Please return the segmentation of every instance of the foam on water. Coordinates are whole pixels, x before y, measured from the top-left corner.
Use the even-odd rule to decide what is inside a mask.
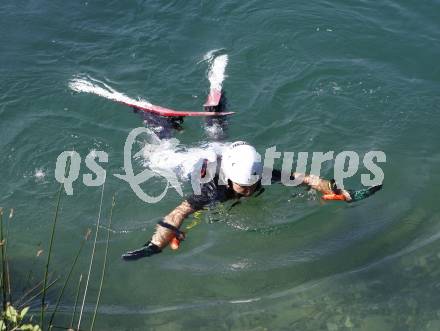
[[[149,107],[152,105],[148,101],[141,99],[136,100],[129,97],[124,94],[117,91],[105,83],[90,77],[88,79],[84,78],[74,78],[69,82],[69,86],[73,91],[94,94],[114,101],[132,104],[136,106],[143,107]]]
[[[188,148],[179,144],[178,139],[159,139],[156,135],[152,133],[151,137],[137,156],[142,158],[141,162],[143,166],[158,170],[172,171],[184,180],[188,179],[192,171],[197,164],[205,159],[214,162],[221,153],[223,148],[229,144],[214,142],[195,147]],[[73,91],[94,94],[114,101],[128,103],[144,107],[152,105],[148,101],[131,99],[124,94],[117,91],[105,83],[90,77],[86,78],[74,78],[69,82],[69,86]],[[214,59],[209,72],[209,78],[212,86],[220,87],[225,77],[224,72],[228,59],[227,55],[222,55]]]
[[[40,181],[44,179],[46,175],[46,174],[43,169],[35,169],[34,176],[36,179],[36,180]]]
[[[199,62],[207,61],[212,62],[212,61],[214,58],[216,53],[222,50],[223,49],[214,49],[209,51],[203,55],[203,59],[200,61]]]
[[[222,85],[224,80],[226,76],[225,73],[225,69],[228,63],[228,56],[229,55],[226,54],[215,57],[212,63],[208,72],[208,78],[210,82],[210,85],[211,89],[216,89],[220,91],[222,89]]]
[[[210,162],[216,162],[218,156],[222,153],[223,149],[229,145],[229,143],[212,142],[203,144],[197,147],[187,147],[180,145],[178,139],[164,139],[152,144],[146,144],[142,150],[138,154],[142,159],[141,163],[145,166],[155,170],[171,171],[177,175],[183,180],[187,180],[190,178],[190,174],[199,163],[206,159]]]

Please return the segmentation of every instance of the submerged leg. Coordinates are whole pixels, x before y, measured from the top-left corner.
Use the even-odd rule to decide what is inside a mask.
[[[169,117],[161,116],[154,114],[146,112],[140,112],[143,122],[146,126],[156,133],[160,139],[171,139],[174,135],[174,131],[179,131],[183,130],[182,124],[183,122],[183,117]],[[135,107],[133,109],[135,113],[140,113]]]
[[[205,121],[205,132],[209,138],[216,141],[223,140],[227,138],[227,134],[228,122],[225,116],[219,116],[217,117],[207,117]],[[227,107],[227,100],[225,91],[216,92],[216,96],[212,97],[212,90],[207,101],[204,106],[204,110],[208,112],[222,112],[226,111]]]

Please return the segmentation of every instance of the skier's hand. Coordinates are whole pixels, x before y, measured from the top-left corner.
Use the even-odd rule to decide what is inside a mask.
[[[353,202],[365,199],[381,189],[383,185],[378,185],[366,189],[356,190],[348,190],[342,189],[334,190],[334,193],[324,194],[322,197],[323,200],[336,200],[349,202]]]

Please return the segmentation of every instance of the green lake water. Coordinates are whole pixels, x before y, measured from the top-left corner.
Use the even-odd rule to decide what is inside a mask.
[[[440,330],[440,172],[440,1],[424,1],[270,1],[83,1],[61,2],[39,0],[19,1],[5,0],[0,3],[0,204],[8,215],[10,207],[16,212],[9,226],[9,251],[15,298],[42,279],[59,183],[55,179],[55,163],[60,152],[74,149],[82,156],[81,175],[73,185],[74,195],[63,195],[51,266],[52,278],[62,278],[48,293],[49,304],[53,304],[86,230],[96,225],[102,187],[86,187],[81,176],[88,171],[83,160],[91,150],[103,150],[109,154],[101,221],[107,225],[112,196],[116,197],[107,266],[96,330]],[[133,263],[122,262],[121,254],[144,243],[152,234],[155,223],[182,200],[172,188],[161,202],[149,205],[138,198],[127,183],[112,175],[122,173],[124,141],[132,129],[143,125],[142,119],[123,106],[93,95],[73,93],[68,82],[79,75],[95,78],[132,97],[141,97],[153,103],[177,109],[201,110],[209,87],[205,54],[212,51],[229,56],[224,85],[230,110],[237,113],[229,119],[228,140],[248,140],[263,154],[266,148],[276,145],[278,151],[354,151],[362,155],[371,150],[385,151],[383,190],[359,204],[323,203],[301,189],[272,185],[261,196],[247,200],[228,212],[225,205],[205,214],[177,252],[166,250],[160,255]],[[56,319],[56,325],[69,325],[79,274],[86,276],[93,243],[90,239],[78,263]],[[88,329],[96,298],[105,247],[106,227],[101,227],[81,328]],[[197,147],[208,141],[201,118],[188,118],[176,136],[184,147]],[[161,192],[165,181],[155,178],[142,185],[147,192]],[[362,165],[357,175],[347,180],[346,186],[360,187],[360,174],[366,171]],[[322,176],[333,177],[332,164],[323,167]],[[38,299],[31,303],[38,318]],[[40,258],[35,256],[39,249],[45,250]]]

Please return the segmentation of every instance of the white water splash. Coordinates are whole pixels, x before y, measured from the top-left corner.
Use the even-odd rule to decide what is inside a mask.
[[[225,69],[228,63],[228,56],[229,55],[226,54],[215,57],[215,58],[212,62],[212,63],[208,72],[208,78],[210,82],[211,86],[209,87],[212,89],[217,89],[219,92],[222,88],[222,85],[224,80],[226,76],[225,73]]]
[[[108,85],[98,80],[89,77],[89,79],[79,78],[74,78],[69,82],[69,86],[73,91],[93,94],[118,102],[132,104],[136,106],[143,107],[149,107],[152,105],[147,101],[142,99],[138,99],[138,100],[130,98],[124,94],[119,92],[112,88]]]
[[[224,129],[224,128],[221,124],[217,123],[213,123],[210,125],[205,126],[205,131],[210,138],[216,139],[216,137],[221,137],[225,134]]]
[[[178,139],[171,139],[167,140],[161,140],[154,144],[147,143],[139,153],[135,154],[143,158],[142,162],[145,167],[148,167],[153,170],[156,169],[164,171],[171,171],[181,178],[183,180],[187,180],[190,178],[190,174],[199,163],[206,159],[210,162],[216,162],[218,157],[229,144],[214,142],[198,147],[186,148],[180,145]]]
[[[203,59],[197,63],[200,63],[204,61],[207,61],[211,63],[214,58],[216,53],[222,50],[223,49],[214,49],[209,51],[203,55]]]
[[[36,180],[40,181],[44,179],[46,175],[46,174],[43,169],[35,169],[34,178],[35,176]]]

